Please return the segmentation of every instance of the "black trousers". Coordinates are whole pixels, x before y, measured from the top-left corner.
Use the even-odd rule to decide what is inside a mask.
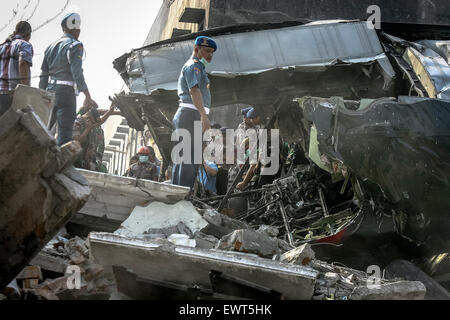
[[[13,95],[12,93],[10,94],[0,94],[0,117],[11,107],[13,100]]]
[[[200,113],[195,110],[187,108],[179,108],[173,119],[173,126],[174,130],[181,129],[185,129],[190,132],[191,138],[191,157],[189,160],[185,155],[181,154],[182,162],[181,164],[174,164],[172,172],[172,184],[177,185],[193,188],[198,171],[199,169],[199,165],[194,164],[194,145],[195,141],[194,136],[194,121],[201,121]]]

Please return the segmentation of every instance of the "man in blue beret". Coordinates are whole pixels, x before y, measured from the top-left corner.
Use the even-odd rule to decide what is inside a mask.
[[[191,136],[191,157],[189,159],[181,153],[181,164],[174,164],[172,175],[172,184],[193,188],[198,169],[198,165],[194,164],[194,122],[201,121],[203,133],[211,127],[208,116],[211,105],[210,82],[207,75],[206,70],[207,65],[212,61],[213,55],[217,48],[216,43],[210,38],[202,36],[196,39],[193,54],[185,64],[182,69],[179,77],[178,84],[179,107],[173,119],[173,125],[175,132],[179,129],[184,129],[188,130]]]
[[[53,122],[55,117],[58,125],[58,131],[57,144],[60,146],[72,140],[72,131],[76,115],[76,96],[79,92],[83,92],[85,96],[84,106],[88,108],[96,105],[95,101],[93,101],[84,78],[82,64],[84,52],[83,45],[78,39],[80,34],[81,18],[79,14],[75,13],[70,13],[65,16],[61,23],[62,29],[64,33],[63,37],[52,44],[45,50],[45,54],[41,68],[42,70],[39,88],[55,92],[55,104]]]
[[[257,129],[261,129],[262,123],[262,121],[258,111],[254,108],[253,107],[249,109],[247,113],[247,117],[252,124],[252,128],[253,127]]]

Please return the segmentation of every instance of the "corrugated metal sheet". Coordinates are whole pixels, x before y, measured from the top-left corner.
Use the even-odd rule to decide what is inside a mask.
[[[215,37],[218,47],[212,63],[207,69],[208,73],[217,76],[232,77],[257,73],[275,69],[330,66],[339,63],[356,63],[378,61],[388,80],[396,74],[384,53],[375,30],[368,29],[366,22],[349,22],[347,23],[330,23],[315,25],[304,25],[275,29],[224,35]],[[155,89],[176,90],[178,78],[182,67],[192,53],[193,47],[193,40],[187,40],[154,47],[140,49],[133,52],[127,62],[127,72],[130,77],[129,86],[132,93],[150,94]]]

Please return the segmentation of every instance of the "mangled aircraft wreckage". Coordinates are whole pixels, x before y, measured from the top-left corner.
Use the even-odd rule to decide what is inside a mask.
[[[176,87],[180,69],[192,51],[192,39],[199,35],[212,35],[220,48],[207,70],[211,81],[212,119],[223,124],[228,122],[218,110],[245,103],[258,106],[294,151],[290,162],[296,165],[285,169],[284,176],[258,193],[233,194],[231,189],[226,197],[228,207],[232,199],[243,197],[245,210],[236,216],[250,223],[275,225],[281,232],[279,236],[294,245],[314,241],[335,242],[363,227],[368,216],[379,217],[369,229],[371,235],[377,233],[382,220],[390,224],[389,232],[396,232],[417,244],[428,244],[437,251],[448,249],[449,204],[448,199],[450,169],[448,165],[450,117],[450,92],[449,41],[436,39],[411,42],[368,27],[366,22],[350,21],[319,21],[311,23],[290,22],[267,24],[248,24],[217,28],[160,42],[135,50],[117,59],[114,64],[129,88],[129,93],[117,95],[115,101],[131,127],[141,131],[148,125],[167,165],[171,150],[171,120],[178,106]],[[223,207],[223,196],[204,200],[213,207]],[[413,34],[409,39],[420,40],[420,34]],[[245,48],[246,54],[238,54]],[[402,29],[401,35],[409,34]]]
[[[221,49],[207,69],[211,80],[212,119],[232,127],[223,110],[236,110],[235,105],[247,103],[260,108],[269,127],[279,129],[284,145],[288,149],[280,176],[271,183],[239,192],[233,190],[245,167],[241,168],[225,195],[205,198],[183,187],[74,169],[71,164],[78,148],[72,144],[59,149],[34,111],[45,121],[49,112],[39,112],[36,104],[25,101],[0,119],[1,146],[16,150],[0,160],[0,186],[7,185],[6,179],[16,173],[13,160],[20,156],[16,149],[18,136],[35,151],[29,159],[36,165],[27,167],[27,181],[14,181],[9,189],[10,194],[0,198],[0,212],[9,218],[2,225],[4,237],[1,287],[5,286],[28,263],[62,275],[69,264],[82,266],[87,288],[106,288],[102,267],[114,273],[117,290],[135,299],[156,298],[228,299],[239,298],[262,299],[399,299],[448,298],[448,292],[425,276],[400,282],[393,266],[395,277],[382,279],[381,288],[367,291],[368,273],[316,260],[314,250],[321,259],[327,255],[344,259],[343,250],[349,250],[351,267],[364,270],[373,262],[384,267],[399,256],[388,253],[385,261],[373,250],[351,251],[351,244],[384,233],[400,235],[418,245],[439,253],[448,249],[449,170],[450,96],[450,42],[437,39],[412,42],[367,27],[366,21],[320,21],[307,24],[296,22],[238,25],[214,29],[152,44],[118,58],[114,63],[130,91],[116,95],[115,102],[131,128],[139,130],[149,129],[163,157],[163,173],[170,164],[172,120],[178,106],[176,85],[180,69],[192,52],[192,39],[202,34],[213,35]],[[70,218],[73,223],[92,223],[92,228],[115,233],[91,233],[86,243],[77,237],[69,240],[55,234]],[[63,277],[34,287],[34,295],[57,299],[73,294],[61,285],[67,280]],[[238,55],[242,47],[255,54]],[[20,183],[28,186],[25,193],[19,193]],[[331,255],[322,247],[336,250]],[[387,244],[378,242],[381,252]],[[343,242],[345,247],[330,246]],[[21,219],[26,214],[33,219]]]

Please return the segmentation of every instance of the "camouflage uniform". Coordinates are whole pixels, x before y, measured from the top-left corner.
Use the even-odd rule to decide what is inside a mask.
[[[86,139],[82,145],[82,152],[75,163],[76,167],[88,170],[102,172],[107,172],[106,168],[102,162],[105,147],[104,136],[104,131],[100,126],[95,128],[91,129]],[[81,136],[85,130],[86,126],[84,119],[82,117],[78,117],[74,123],[73,132],[73,136]],[[86,152],[91,149],[95,154],[95,158],[90,159],[86,159]]]
[[[149,180],[158,181],[158,177],[157,168],[155,164],[148,161],[146,162],[138,162],[134,164],[130,167],[129,171],[126,175],[133,178]]]

